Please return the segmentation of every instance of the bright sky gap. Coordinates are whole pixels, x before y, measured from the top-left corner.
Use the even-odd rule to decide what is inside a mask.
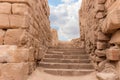
[[[82,1],[83,0],[47,0],[49,1],[50,11],[50,15],[51,27],[57,30],[58,32],[59,40],[65,41],[70,40],[74,38],[78,38],[80,37],[80,33],[79,30],[80,32],[79,25],[79,17],[78,13],[80,6],[80,5]]]

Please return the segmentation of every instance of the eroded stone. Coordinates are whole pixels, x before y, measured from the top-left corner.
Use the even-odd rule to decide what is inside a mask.
[[[120,30],[119,30],[113,34],[110,41],[111,44],[120,44]]]

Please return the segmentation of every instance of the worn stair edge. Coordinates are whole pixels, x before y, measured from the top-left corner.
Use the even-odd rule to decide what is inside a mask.
[[[60,49],[56,48],[49,48],[49,50],[84,50],[86,49],[76,48],[58,48]]]
[[[77,50],[48,50],[48,52],[56,51],[65,52],[84,52],[85,54],[85,51]]]
[[[90,60],[88,59],[62,59],[50,58],[45,58],[41,61],[44,62],[48,62],[61,63],[74,63],[72,64],[77,63],[90,63]]]
[[[82,53],[78,52],[79,53],[75,52],[58,52],[60,53],[56,52],[48,52],[45,54],[55,54],[68,55],[90,55],[86,53]]]
[[[82,55],[77,56],[79,55],[75,56],[77,55],[45,55],[44,58],[57,58],[70,59],[85,59],[90,57],[88,56],[84,55],[86,56]]]
[[[81,54],[77,55],[73,53],[74,54],[68,55],[71,53],[63,54],[55,53],[51,54],[47,53],[49,54],[46,53],[45,55],[56,56],[87,56],[88,58],[89,54]]]
[[[55,75],[66,76],[75,76],[86,75],[91,73],[94,72],[94,69],[44,69],[44,72]]]
[[[41,62],[40,61],[39,66],[46,68],[50,68],[61,69],[93,69],[93,68],[92,64],[88,63],[90,64],[86,63],[79,63],[81,64],[75,63],[77,64],[69,63],[65,64],[67,63],[53,63],[45,62]]]

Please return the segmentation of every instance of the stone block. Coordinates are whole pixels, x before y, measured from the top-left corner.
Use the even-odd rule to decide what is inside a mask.
[[[0,44],[1,46],[4,42],[5,31],[1,29],[0,30]]]
[[[0,3],[0,14],[11,14],[11,4],[9,3]]]
[[[111,44],[120,44],[120,30],[119,30],[113,34],[110,41]]]
[[[111,73],[101,72],[99,73],[97,73],[97,78],[100,80],[119,80],[119,78],[117,74],[110,72]]]
[[[95,57],[95,61],[97,62],[101,62],[105,60],[105,58]]]
[[[110,39],[108,36],[101,32],[98,32],[97,35],[97,39],[101,41],[109,41]]]
[[[98,19],[101,19],[105,17],[105,13],[103,12],[98,12],[96,15],[97,20]]]
[[[9,16],[6,14],[0,14],[0,29],[5,29],[9,28]]]
[[[117,61],[120,59],[120,49],[113,49],[111,48],[106,51],[106,56],[108,60]]]
[[[104,21],[102,27],[101,25],[102,32],[107,33],[112,33],[119,29],[120,27],[120,10],[115,10],[111,12],[110,12],[107,17]]]
[[[27,80],[29,70],[29,66],[28,63],[8,63],[4,64],[0,63],[0,80]]]
[[[95,53],[98,57],[102,57],[106,56],[106,54],[105,50],[96,50]]]
[[[116,9],[116,7],[119,8],[119,2],[120,4],[119,0],[106,0],[105,7],[108,13],[110,13],[108,12]]]
[[[29,49],[23,48],[17,48],[17,46],[11,45],[4,45],[2,46],[1,44],[0,49],[0,63],[17,63],[24,62],[28,62],[30,57]]]
[[[107,64],[108,62],[108,60],[105,60],[101,62],[98,64],[98,71],[100,72],[104,70],[106,62]]]
[[[99,50],[103,50],[107,48],[107,43],[105,42],[97,42],[97,49]]]
[[[24,15],[28,15],[28,8],[27,4],[18,3],[14,3],[13,5],[12,3],[12,12],[13,14]]]
[[[27,16],[15,15],[11,15],[9,16],[10,22],[10,27],[13,28],[27,28],[28,27],[27,23],[28,25],[27,21],[28,23],[27,18]]]
[[[98,4],[100,5],[96,5],[96,9],[97,13],[99,11],[101,11],[101,12],[105,10],[105,8],[104,4]]]
[[[28,36],[24,34],[26,33],[26,31],[22,29],[8,29],[5,36],[4,40],[4,44],[7,45],[16,45],[21,46],[23,42],[24,44],[26,43],[22,41],[25,41],[26,37],[22,37],[24,36]],[[23,38],[24,38],[24,39],[23,40]]]

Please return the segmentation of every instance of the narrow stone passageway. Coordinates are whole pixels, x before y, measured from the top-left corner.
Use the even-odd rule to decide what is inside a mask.
[[[78,20],[80,28],[80,38],[71,39],[71,41],[59,41],[57,29],[52,29],[50,23],[51,25],[50,18],[50,7],[47,0],[0,0],[0,80],[120,80],[120,0],[83,0],[81,6],[79,10],[79,20]],[[73,27],[68,30],[73,29],[73,38],[78,31],[74,29],[74,25],[71,20],[69,21],[65,20],[70,23]],[[67,34],[71,34],[67,31],[69,27],[68,24],[64,32]],[[61,0],[65,2],[63,3],[70,4],[67,0]],[[75,9],[77,8],[69,6],[69,9]],[[71,17],[72,13],[71,11],[69,19],[75,19]],[[79,6],[80,4],[75,1],[75,5]],[[73,2],[75,0],[69,0]],[[56,22],[56,18],[54,17],[54,18]],[[61,10],[63,13],[65,12]],[[69,37],[70,40],[70,36]]]

